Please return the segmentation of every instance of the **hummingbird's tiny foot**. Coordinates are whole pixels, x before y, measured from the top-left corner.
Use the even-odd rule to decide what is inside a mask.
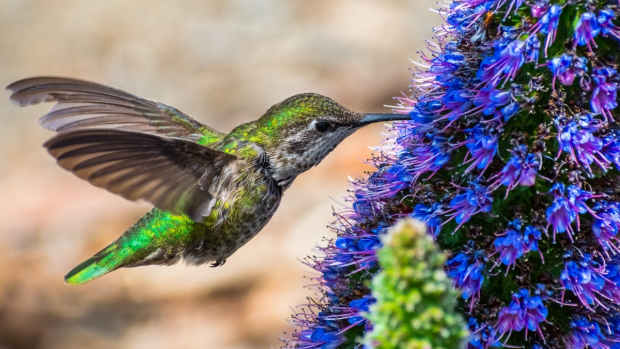
[[[215,262],[210,265],[210,267],[217,267],[222,265],[225,264],[226,260],[227,259],[217,259]]]

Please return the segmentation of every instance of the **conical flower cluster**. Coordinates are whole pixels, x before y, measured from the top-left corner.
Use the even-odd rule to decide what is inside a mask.
[[[401,221],[392,227],[382,239],[383,246],[377,252],[378,262],[381,269],[371,282],[371,291],[377,302],[370,309],[367,318],[373,325],[372,331],[366,334],[364,341],[368,346],[380,349],[398,349],[402,348],[413,349],[448,349],[461,348],[468,335],[466,324],[461,315],[454,309],[458,299],[458,293],[453,287],[443,268],[446,258],[428,234],[424,223],[409,218]]]
[[[340,213],[333,227],[338,237],[309,263],[321,274],[319,281],[321,295],[293,317],[298,329],[287,344],[299,348],[327,348],[354,347],[374,325],[364,316],[377,297],[370,292],[369,281],[378,271],[376,251],[381,245],[380,235],[399,218],[410,216],[426,222],[429,233],[449,256],[443,268],[461,293],[458,309],[469,322],[469,348],[510,347],[545,348],[620,348],[620,135],[617,91],[620,80],[620,3],[616,0],[453,0],[437,11],[446,21],[435,30],[435,36],[414,72],[410,92],[398,99],[396,110],[409,114],[412,120],[394,124],[382,152],[372,160],[377,170],[364,180],[353,183],[350,211]]]

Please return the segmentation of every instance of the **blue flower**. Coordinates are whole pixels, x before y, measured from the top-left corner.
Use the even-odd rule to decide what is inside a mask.
[[[599,244],[603,249],[604,252],[608,255],[608,251],[610,251],[614,254],[620,253],[620,241],[617,236],[620,228],[620,203],[616,202],[609,202],[604,200],[600,200],[592,207],[596,214],[592,227],[592,231]]]
[[[541,231],[537,228],[533,226],[529,225],[525,227],[523,235],[523,239],[526,251],[538,251],[542,261],[544,264],[544,257],[542,253],[538,247],[538,242],[541,238]]]
[[[358,216],[359,217],[367,217],[372,215],[374,210],[371,201],[364,197],[359,197],[352,203],[352,207],[354,211]],[[359,194],[359,190],[358,193],[356,194]]]
[[[576,316],[570,323],[571,333],[563,340],[568,348],[581,349],[591,348],[594,349],[616,349],[618,344],[620,341],[620,332],[616,327],[612,326],[616,321],[613,319],[609,319],[602,327],[598,322],[588,319],[584,316]]]
[[[604,155],[604,157],[614,164],[617,170],[620,170],[620,129],[616,129],[603,137],[603,147],[602,152]]]
[[[554,242],[556,233],[562,233],[567,232],[570,240],[573,241],[573,235],[575,232],[572,228],[571,224],[577,220],[577,232],[580,228],[579,215],[588,212],[593,213],[593,210],[586,204],[586,200],[598,197],[600,197],[573,185],[566,188],[563,183],[555,183],[549,191],[554,194],[554,199],[552,203],[546,210],[547,224],[553,227],[554,237]]]
[[[575,25],[574,38],[575,44],[580,46],[587,45],[590,52],[593,52],[593,46],[597,47],[594,39],[600,32],[600,26],[597,17],[594,13],[590,12],[584,12],[581,16]]]
[[[400,155],[399,163],[406,167],[413,176],[413,181],[417,181],[423,174],[430,172],[429,178],[446,164],[450,159],[450,151],[447,145],[445,138],[431,134],[427,134],[421,142],[408,145],[407,149],[403,151]]]
[[[490,196],[486,187],[474,182],[471,187],[465,188],[464,192],[455,196],[449,203],[450,210],[446,212],[451,218],[443,224],[454,218],[458,226],[454,229],[456,231],[474,215],[480,212],[489,212],[491,209],[493,200]]]
[[[501,47],[501,51],[496,51],[492,62],[484,67],[484,72],[480,74],[484,83],[491,86],[497,86],[501,81],[502,85],[511,80],[514,80],[520,68],[525,62],[526,46],[526,42],[519,39],[515,39],[504,47]]]
[[[405,165],[396,165],[386,166],[376,173],[368,184],[371,194],[367,196],[372,199],[384,198],[388,198],[392,197],[405,188],[412,182],[413,177]]]
[[[467,136],[467,139],[464,143],[469,151],[470,159],[465,161],[465,163],[472,162],[465,171],[466,174],[475,168],[481,170],[481,175],[485,171],[492,161],[497,152],[498,144],[498,137],[479,125],[477,125],[472,128],[466,129],[465,132]]]
[[[449,89],[443,96],[441,100],[444,106],[443,110],[444,114],[440,115],[435,121],[436,124],[446,120],[450,121],[442,127],[444,130],[451,126],[455,122],[459,120],[462,116],[466,115],[471,106],[471,93],[461,88],[461,86],[457,86]]]
[[[455,286],[462,290],[462,298],[466,300],[470,300],[470,312],[480,296],[480,289],[484,280],[484,273],[483,275],[485,264],[483,258],[482,260],[483,251],[479,251],[472,256],[462,253],[460,253],[450,259],[446,263],[446,271],[448,276],[453,279]]]
[[[340,334],[333,330],[330,330],[324,327],[318,327],[311,329],[307,329],[300,332],[298,336],[298,347],[304,348],[329,349],[334,349],[338,348],[341,343],[344,342],[344,337]]]
[[[525,50],[525,56],[526,62],[532,62],[537,63],[539,59],[539,55],[541,44],[536,33],[528,36],[525,42],[526,45]]]
[[[535,33],[539,31],[546,35],[544,51],[545,53],[545,58],[548,54],[548,49],[551,44],[555,41],[559,21],[562,11],[562,7],[556,4],[548,8],[548,10],[542,17],[536,25],[532,28],[532,32]]]
[[[617,262],[601,263],[595,259],[589,254],[585,254],[580,259],[567,261],[563,270],[560,276],[560,282],[564,289],[573,293],[584,307],[591,311],[595,311],[595,307],[600,307],[606,310],[610,307],[604,304],[606,300],[617,304],[620,300],[620,286],[617,282],[620,276],[610,277],[610,270],[617,274]]]
[[[600,127],[600,122],[588,114],[584,114],[567,123],[562,126],[558,124],[558,134],[557,138],[560,147],[560,151],[566,153],[571,161],[581,164],[588,173],[592,174],[591,164],[596,163],[604,173],[609,169],[610,162],[603,153],[603,144],[602,140],[594,135]],[[558,153],[557,159],[561,153]]]
[[[613,80],[616,76],[617,73],[615,69],[607,67],[595,69],[592,75],[595,85],[592,95],[590,106],[592,111],[596,114],[601,114],[606,118],[609,123],[614,121],[611,111],[617,107],[617,83]]]
[[[495,239],[493,243],[496,252],[500,253],[500,261],[509,268],[513,265],[518,258],[531,251],[538,251],[538,241],[541,237],[541,234],[539,230],[532,226],[527,226],[522,234],[521,229],[521,219],[515,219],[509,223],[509,228],[500,236]]]
[[[519,111],[520,106],[512,95],[512,91],[508,90],[499,90],[492,86],[488,85],[480,89],[474,97],[473,102],[476,108],[468,111],[468,113],[481,111],[484,116],[494,116],[491,120],[501,119],[506,122]],[[517,89],[517,85],[513,83],[513,89]]]
[[[370,306],[376,302],[375,298],[370,296],[366,296],[359,299],[354,300],[348,303],[351,310],[351,314],[356,314],[351,316],[347,320],[350,324],[355,325],[361,322],[366,321],[362,315],[362,314],[368,312]]]
[[[505,20],[510,14],[513,10],[518,10],[521,6],[525,0],[498,0],[497,3],[496,10],[500,9],[507,1],[509,5],[504,16]]]
[[[431,129],[436,117],[436,113],[443,108],[442,102],[437,100],[431,99],[425,99],[423,100],[419,100],[415,107],[409,114],[411,119],[415,124],[418,132],[425,132]]]
[[[475,317],[470,317],[468,320],[468,324],[470,331],[470,336],[468,344],[468,348],[481,349],[486,349],[492,347],[500,346],[501,345],[500,341],[497,337],[497,333],[494,327],[488,324],[484,323],[479,323]]]
[[[535,184],[537,172],[541,165],[539,158],[533,153],[528,153],[526,145],[519,145],[509,152],[513,155],[502,169],[502,170],[489,178],[489,179],[495,181],[488,187],[492,190],[494,190],[501,185],[506,186],[506,198],[512,189],[518,185],[525,186],[531,186]]]
[[[587,69],[587,61],[584,57],[580,57],[565,53],[558,57],[555,57],[547,62],[547,66],[551,71],[553,75],[552,87],[555,91],[555,83],[557,79],[564,85],[568,86],[572,85],[576,76],[582,76]]]
[[[601,29],[601,34],[605,36],[610,36],[616,40],[620,40],[620,27],[613,24],[613,20],[615,17],[615,10],[609,9],[604,9],[599,11],[598,18],[598,23]]]
[[[426,223],[429,232],[435,239],[441,230],[441,217],[440,219],[442,205],[438,203],[434,203],[429,206],[422,204],[417,204],[411,214],[412,217],[420,220]]]
[[[499,90],[492,86],[485,86],[478,91],[473,100],[474,105],[476,105],[476,110],[480,110],[484,116],[494,116],[497,110],[502,108],[504,106],[508,105],[512,99],[511,95],[509,91]]]
[[[525,337],[526,339],[529,331],[537,332],[543,339],[544,337],[540,325],[541,322],[545,321],[548,315],[548,311],[541,297],[537,295],[531,296],[528,289],[522,288],[513,293],[511,303],[500,310],[495,328],[499,334],[499,339],[514,331],[518,332],[525,329]]]

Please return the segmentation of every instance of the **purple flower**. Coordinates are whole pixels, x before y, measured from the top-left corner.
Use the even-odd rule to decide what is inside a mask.
[[[361,298],[353,300],[349,302],[349,309],[347,309],[340,315],[339,319],[345,316],[347,317],[347,321],[352,325],[356,325],[366,320],[363,318],[362,313],[368,312],[370,306],[376,302],[375,298],[371,296],[366,296]]]
[[[592,75],[595,85],[590,102],[591,110],[596,114],[602,114],[608,122],[613,122],[613,114],[610,112],[617,107],[617,82],[614,81],[617,73],[615,69],[607,67],[595,69]]]
[[[514,9],[515,11],[519,9],[523,3],[525,1],[523,0],[499,0],[497,3],[496,10],[500,9],[507,1],[509,5],[504,16],[504,19],[506,19]]]
[[[590,320],[583,316],[578,316],[570,322],[571,332],[564,340],[565,343],[568,348],[579,349],[584,349],[588,348],[595,349],[608,349],[611,347],[605,343],[609,343],[606,336],[598,323]]]
[[[609,255],[607,251],[610,251],[615,254],[620,253],[620,241],[617,236],[620,228],[620,203],[616,202],[609,202],[604,200],[600,200],[594,205],[593,209],[596,213],[596,218],[595,218],[592,226],[592,230],[599,244],[607,255]]]
[[[551,6],[548,10],[542,17],[537,24],[532,27],[532,33],[536,33],[539,31],[546,35],[545,46],[544,50],[545,54],[545,58],[548,54],[548,49],[552,42],[555,40],[559,21],[562,10],[561,6],[556,4]]]
[[[589,199],[600,197],[600,195],[595,195],[576,186],[572,185],[567,188],[561,183],[555,183],[549,191],[554,194],[554,200],[550,206],[546,209],[546,215],[548,226],[553,226],[554,240],[557,233],[562,233],[567,232],[570,240],[573,242],[573,235],[575,232],[572,228],[571,224],[577,220],[577,232],[580,228],[580,224],[579,215],[587,212],[594,213],[594,211],[584,202]]]
[[[434,203],[429,206],[422,204],[417,204],[411,214],[412,217],[420,220],[426,223],[429,232],[435,239],[441,230],[441,220],[440,215],[442,206],[438,203]]]
[[[518,232],[514,230],[510,229],[504,233],[505,235],[495,239],[494,244],[495,250],[500,253],[500,259],[503,264],[507,266],[509,271],[510,266],[514,264],[517,258],[523,255],[525,248],[523,242],[522,235]]]
[[[472,256],[462,253],[458,254],[447,261],[445,267],[448,276],[453,279],[455,286],[462,290],[462,298],[466,300],[470,299],[470,312],[480,296],[480,289],[484,281],[484,277],[483,273],[485,264],[482,258],[484,251],[479,251]]]
[[[583,166],[589,174],[592,174],[591,164],[596,163],[604,173],[609,169],[610,162],[602,152],[603,146],[602,140],[593,134],[600,128],[600,122],[588,114],[584,114],[569,122],[562,126],[558,125],[558,134],[559,152],[556,159],[560,156],[561,152],[568,154],[570,160]]]
[[[496,48],[493,61],[480,69],[485,71],[481,74],[483,83],[492,86],[497,86],[503,78],[502,85],[511,80],[514,80],[520,67],[525,63],[526,46],[526,42],[519,39],[515,39],[504,47],[500,47],[499,52]]]
[[[371,176],[367,185],[368,187],[368,191],[367,198],[372,200],[390,198],[396,195],[397,193],[412,183],[413,176],[405,166],[397,164],[390,166],[386,166],[380,169]]]
[[[481,111],[484,116],[495,116],[486,122],[502,118],[505,123],[515,114],[519,111],[520,106],[512,95],[513,92],[508,90],[500,90],[491,85],[487,85],[479,90],[473,98],[473,102],[476,107],[467,111],[467,114],[476,113]]]
[[[470,158],[463,163],[471,163],[465,171],[466,174],[474,168],[481,170],[481,175],[491,163],[497,151],[498,145],[498,137],[479,125],[477,125],[472,128],[466,129],[465,132],[467,136],[467,139],[464,143],[468,149]]]
[[[541,237],[541,234],[539,230],[532,226],[527,226],[524,233],[521,232],[521,219],[515,219],[509,223],[509,228],[500,236],[495,239],[493,244],[496,252],[500,254],[500,259],[502,263],[508,267],[507,272],[514,262],[523,255],[531,251],[538,251],[538,241]]]
[[[528,289],[522,288],[513,293],[511,303],[500,310],[497,323],[495,327],[500,335],[500,339],[507,334],[507,339],[513,331],[521,331],[525,328],[525,337],[526,339],[529,331],[537,332],[540,336],[544,338],[542,331],[539,325],[548,317],[548,311],[541,297],[537,295],[531,296]]]
[[[431,172],[429,179],[436,172],[442,168],[450,159],[450,151],[447,145],[444,137],[436,136],[432,134],[427,134],[424,139],[431,142],[425,141],[408,145],[407,149],[400,154],[399,159],[399,163],[406,167],[413,176],[412,182],[416,182],[423,174]]]
[[[540,18],[542,16],[547,12],[548,6],[548,0],[540,0],[542,1],[538,1],[531,5],[531,10],[530,10],[532,17],[536,18]]]
[[[555,243],[556,233],[562,233],[567,232],[571,241],[574,233],[570,224],[575,220],[577,214],[573,211],[571,209],[567,199],[563,197],[556,197],[552,204],[546,211],[547,220],[548,224],[553,226],[553,233],[554,231],[553,239]]]
[[[547,62],[547,66],[551,71],[553,75],[552,83],[552,87],[555,91],[555,83],[557,79],[564,85],[568,86],[572,85],[576,76],[582,76],[587,69],[587,61],[584,57],[580,57],[565,53],[558,57],[555,57]]]
[[[344,342],[344,337],[335,330],[331,330],[325,327],[316,327],[311,329],[307,329],[300,332],[297,337],[298,341],[296,347],[312,349],[310,348],[323,349],[337,349],[341,343]]]
[[[427,99],[419,100],[416,105],[413,109],[409,114],[417,129],[421,132],[425,132],[431,129],[437,113],[443,108],[441,101],[434,99],[429,98]]]
[[[555,234],[567,232],[570,240],[573,241],[573,234],[575,233],[571,225],[577,219],[577,231],[579,231],[579,214],[584,213],[589,210],[588,206],[585,204],[585,200],[594,197],[591,193],[581,189],[572,185],[567,190],[563,183],[555,183],[548,192],[553,193],[554,199],[550,206],[547,209],[547,227],[553,226],[553,240],[555,243]]]
[[[573,319],[570,324],[571,330],[570,334],[563,339],[567,347],[579,349],[618,349],[620,342],[620,317],[616,314],[606,318],[600,319],[601,325],[598,321],[590,320],[583,316],[578,316]]]
[[[604,9],[599,11],[598,18],[598,23],[601,29],[601,34],[605,36],[610,36],[616,39],[616,40],[620,40],[620,27],[613,24],[613,20],[615,16],[614,10],[610,9]]]
[[[616,129],[603,137],[603,147],[602,152],[607,159],[614,164],[617,170],[620,170],[620,130]]]
[[[454,229],[456,231],[474,215],[480,212],[488,212],[492,209],[492,200],[486,187],[475,183],[470,188],[463,188],[464,192],[455,196],[450,202],[449,205],[450,209],[444,213],[451,217],[444,224],[454,218],[458,226]]]
[[[602,264],[596,260],[589,254],[585,254],[578,261],[570,260],[565,263],[565,267],[560,276],[560,282],[564,289],[573,293],[584,307],[591,311],[595,311],[594,307],[599,306],[606,310],[610,308],[602,302],[606,300],[617,304],[620,300],[620,288],[617,282],[608,276],[610,273],[610,267],[616,268],[615,264]],[[615,274],[618,269],[613,269]]]
[[[600,197],[603,195],[595,195],[588,191],[582,189],[574,185],[569,185],[566,190],[570,205],[573,210],[579,214],[583,214],[587,212],[594,214],[594,211],[587,205],[586,200]],[[577,223],[578,231],[580,225],[579,216],[577,216]]]
[[[539,251],[538,246],[538,242],[541,238],[541,233],[539,229],[533,226],[529,225],[525,227],[523,235],[523,240],[526,251]],[[544,263],[544,259],[542,253],[540,253],[541,259]]]
[[[462,117],[467,114],[471,107],[471,93],[466,91],[459,86],[454,87],[456,88],[451,88],[443,95],[442,100],[444,107],[440,112],[447,112],[438,118],[434,122],[440,122],[445,120],[450,121],[442,128],[445,130]]]
[[[539,40],[537,35],[533,34],[529,35],[525,42],[526,46],[525,47],[525,58],[526,62],[532,62],[537,63],[539,59],[539,55],[541,44]]]
[[[575,26],[574,37],[575,42],[574,44],[575,46],[579,45],[580,46],[587,45],[590,52],[594,52],[592,46],[597,47],[594,39],[600,32],[600,26],[597,17],[594,13],[590,12],[586,12],[581,15]]]
[[[468,348],[479,349],[487,349],[487,348],[500,346],[501,344],[497,336],[497,332],[494,327],[490,325],[485,323],[479,324],[477,319],[471,316],[468,320],[468,324],[470,331],[470,335],[468,344]]]
[[[520,145],[511,151],[512,156],[499,173],[497,173],[488,179],[494,182],[489,186],[490,190],[494,190],[501,185],[506,186],[506,198],[512,189],[518,185],[525,186],[532,186],[535,182],[538,170],[540,169],[541,163],[536,154],[531,153],[527,153],[527,147],[524,145]]]
[[[488,116],[494,116],[497,110],[508,104],[512,99],[511,95],[509,91],[495,89],[493,86],[486,86],[481,88],[475,96],[473,102],[476,107],[474,110],[475,112],[481,111],[483,115]]]

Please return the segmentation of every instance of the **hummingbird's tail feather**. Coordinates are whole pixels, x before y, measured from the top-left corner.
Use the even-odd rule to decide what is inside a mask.
[[[65,275],[65,281],[70,284],[82,284],[92,280],[123,266],[124,262],[123,254],[120,250],[118,242],[114,242],[93,256],[72,269],[70,272]]]
[[[181,258],[184,246],[191,242],[196,234],[204,233],[204,226],[193,222],[187,215],[175,215],[169,212],[157,209],[153,209],[139,220],[136,224],[124,233],[121,237],[87,260],[78,265],[65,276],[65,281],[70,284],[82,284],[122,267],[131,267],[156,264],[170,265],[175,263]]]

